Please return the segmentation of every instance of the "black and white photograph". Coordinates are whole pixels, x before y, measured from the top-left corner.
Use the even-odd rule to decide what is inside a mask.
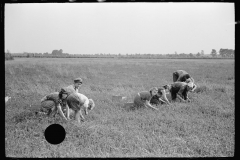
[[[235,3],[229,2],[114,2],[101,1],[77,3],[71,3],[4,3],[4,22],[5,86],[5,156],[12,158],[129,158],[155,157],[159,158],[184,157],[190,158],[201,157],[234,157],[235,153],[235,24]]]

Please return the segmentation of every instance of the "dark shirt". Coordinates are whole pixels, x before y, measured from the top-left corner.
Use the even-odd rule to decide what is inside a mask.
[[[190,76],[186,71],[182,70],[178,70],[176,71],[178,75],[178,77],[177,81],[184,82],[189,78],[192,78]]]
[[[187,83],[183,82],[174,82],[171,86],[170,92],[174,92],[175,93],[181,94],[185,91],[187,90]]]

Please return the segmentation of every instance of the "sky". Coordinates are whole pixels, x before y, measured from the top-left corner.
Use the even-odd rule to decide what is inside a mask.
[[[235,49],[235,7],[233,3],[148,3],[143,3],[33,3],[5,4],[5,53],[8,49],[12,53],[21,53],[25,52],[36,53],[50,53],[55,49],[59,50],[62,49],[64,53],[75,54],[95,54],[99,53],[112,54],[133,54],[137,53],[144,54],[158,54],[191,53],[195,54],[203,50],[205,54],[210,54],[213,48],[218,51],[222,48]]]

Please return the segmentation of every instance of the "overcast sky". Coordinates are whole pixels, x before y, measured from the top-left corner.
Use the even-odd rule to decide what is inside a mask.
[[[93,54],[97,53],[126,54],[136,53],[169,54],[176,52],[179,53],[196,53],[204,50],[205,54],[209,54],[213,48],[218,51],[221,48],[235,49],[235,14],[234,3],[51,3],[34,3],[30,4],[5,4],[5,51],[9,50],[11,53],[24,52],[50,53],[55,49],[62,49],[64,53],[77,54]]]

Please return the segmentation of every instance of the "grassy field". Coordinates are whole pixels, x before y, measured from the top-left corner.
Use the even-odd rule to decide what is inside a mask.
[[[6,156],[13,157],[219,157],[234,156],[235,136],[235,93],[234,60],[212,60],[154,59],[79,59],[43,58],[39,59],[23,58],[16,58],[12,61],[5,61],[5,95],[13,97],[5,106],[5,144]],[[192,101],[188,103],[175,102],[170,105],[158,105],[159,111],[155,111],[149,108],[144,108],[136,110],[129,110],[111,100],[112,95],[119,95],[126,96],[128,101],[132,100],[137,92],[150,89],[155,86],[161,86],[172,82],[172,72],[178,69],[183,69],[191,74],[195,80],[198,87],[194,93],[190,93],[189,97]],[[75,77],[82,77],[83,83],[79,91],[95,101],[97,107],[85,117],[86,121],[79,125],[73,121],[65,122],[59,115],[55,118],[35,115],[33,111],[39,108],[41,98],[48,93],[56,91],[61,87],[70,85]],[[46,127],[54,123],[61,124],[67,132],[65,140],[60,145],[51,145],[44,139],[44,131]]]

